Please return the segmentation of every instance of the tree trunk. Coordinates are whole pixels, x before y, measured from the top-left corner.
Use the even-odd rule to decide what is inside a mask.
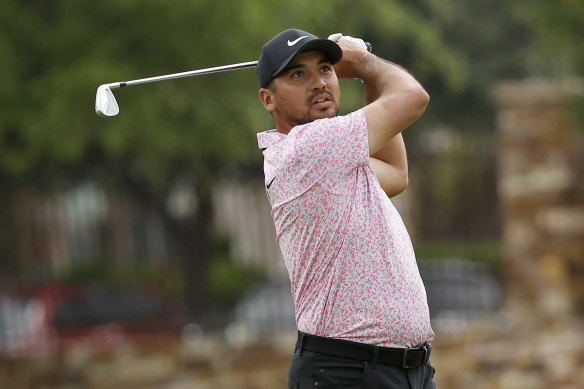
[[[181,261],[182,259],[185,281],[185,301],[190,312],[195,320],[200,320],[205,307],[206,295],[206,281],[205,276],[208,262],[211,254],[210,249],[210,242],[212,226],[212,220],[213,214],[212,203],[210,194],[201,194],[196,211],[192,214],[177,221],[177,240],[180,245]]]

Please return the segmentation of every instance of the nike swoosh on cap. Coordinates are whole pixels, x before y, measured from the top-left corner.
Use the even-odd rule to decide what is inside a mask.
[[[302,36],[300,37],[295,40],[291,42],[292,41],[288,40],[287,43],[289,47],[293,46],[301,40],[301,39],[308,38],[308,36]]]

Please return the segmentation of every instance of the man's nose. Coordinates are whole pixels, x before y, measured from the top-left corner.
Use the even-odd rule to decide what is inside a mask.
[[[322,75],[318,74],[315,78],[314,85],[314,89],[322,89],[326,87],[327,85],[326,81]]]

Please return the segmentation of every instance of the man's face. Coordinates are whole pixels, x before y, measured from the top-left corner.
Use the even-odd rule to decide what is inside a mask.
[[[273,115],[278,130],[287,133],[294,126],[311,122],[317,119],[333,117],[337,115],[340,104],[340,92],[339,83],[332,64],[326,55],[318,51],[309,51],[300,54],[276,77],[272,81],[272,85],[267,89],[260,90],[260,97],[265,106]]]

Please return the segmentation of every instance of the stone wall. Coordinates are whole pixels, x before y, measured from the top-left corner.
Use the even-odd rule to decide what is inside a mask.
[[[127,345],[106,353],[96,353],[82,346],[72,349],[59,356],[46,356],[35,359],[0,361],[0,388],[7,389],[188,389],[269,389],[286,387],[289,360],[294,342],[295,332],[287,332],[266,341],[230,344],[220,336],[195,337],[175,342],[168,342],[147,348],[135,348]]]
[[[256,341],[245,344],[230,345],[221,337],[204,337],[163,345],[150,349],[137,349],[130,347],[122,347],[111,353],[94,353],[82,348],[72,350],[60,357],[46,357],[21,361],[0,361],[0,388],[13,389],[258,389],[286,388],[289,360],[295,339],[295,332],[285,332],[261,342]],[[431,360],[437,371],[436,380],[440,389],[580,389],[584,380],[584,333],[581,328],[570,322],[551,331],[517,333],[504,327],[481,324],[452,336],[438,335],[435,341]]]
[[[573,102],[584,97],[584,82],[580,80],[568,80],[556,82],[540,80],[527,80],[500,84],[493,91],[498,108],[497,123],[499,139],[499,189],[502,212],[502,253],[504,262],[503,271],[509,296],[508,302],[518,321],[528,321],[523,326],[535,324],[555,323],[583,313],[584,299],[584,124],[575,121]]]

